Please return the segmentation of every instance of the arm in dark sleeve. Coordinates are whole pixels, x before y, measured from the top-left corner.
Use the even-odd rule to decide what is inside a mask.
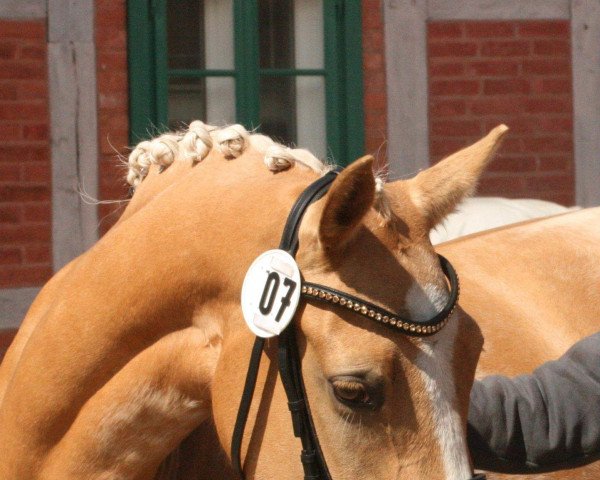
[[[475,382],[472,390],[468,421],[468,443],[476,467],[493,470],[508,470],[547,469],[551,466],[585,463],[586,459],[598,459],[600,454],[600,332],[578,342],[558,360],[545,363],[531,374],[510,378],[499,376],[491,376]]]

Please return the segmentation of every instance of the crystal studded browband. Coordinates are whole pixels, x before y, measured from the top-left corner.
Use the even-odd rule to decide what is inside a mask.
[[[376,321],[389,328],[413,336],[428,336],[439,332],[447,323],[457,303],[459,294],[459,281],[455,271],[447,259],[442,256],[438,255],[442,269],[450,284],[450,297],[445,307],[431,319],[421,322],[407,319],[355,296],[321,285],[303,281],[301,293],[306,299],[313,299],[348,309],[366,318]]]

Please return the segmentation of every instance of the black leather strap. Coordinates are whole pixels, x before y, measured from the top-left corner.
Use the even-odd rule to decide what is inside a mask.
[[[244,431],[256,384],[264,343],[264,338],[257,337],[254,343],[245,382],[232,437],[231,454],[234,471],[244,480],[243,468],[241,464],[241,447]],[[296,201],[289,214],[282,235],[279,248],[295,256],[298,248],[298,231],[303,216],[308,206],[323,196],[341,169],[337,168],[324,175],[307,187]],[[306,403],[295,395],[290,398],[288,391],[290,377],[286,375],[288,383],[286,390],[290,407],[298,411],[306,412],[306,408],[299,403]],[[313,471],[310,452],[315,452],[311,450],[302,459],[305,470]],[[279,336],[280,345],[284,344],[287,351],[291,351],[288,335]],[[294,422],[304,422],[307,420],[297,420],[306,415],[292,412],[292,418]],[[294,429],[307,434],[311,430],[295,423]],[[290,393],[297,392],[295,384]],[[292,331],[289,327],[286,331]]]
[[[329,172],[314,182],[305,189],[292,208],[286,222],[282,235],[279,248],[286,251],[295,258],[298,248],[298,233],[302,218],[308,206],[322,197],[327,191],[330,185],[342,169],[338,167]]]
[[[242,479],[244,476],[241,461],[241,445],[244,431],[256,384],[265,339],[257,336],[254,343],[248,368],[244,387],[233,432],[231,450],[231,456],[234,470]]]

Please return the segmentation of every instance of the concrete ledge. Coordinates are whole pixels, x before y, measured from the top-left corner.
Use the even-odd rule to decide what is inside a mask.
[[[47,0],[2,0],[0,3],[0,19],[7,20],[33,20],[46,18],[47,14]]]
[[[39,292],[40,288],[35,287],[30,288],[0,289],[0,329],[5,329],[18,328],[20,325],[29,307]]]

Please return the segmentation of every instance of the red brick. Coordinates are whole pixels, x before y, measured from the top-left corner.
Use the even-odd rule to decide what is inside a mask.
[[[20,103],[3,104],[0,110],[0,120],[26,120],[43,118],[47,118],[48,112],[48,108],[46,104],[34,103],[26,103],[18,102]]]
[[[533,50],[535,54],[542,55],[547,55],[555,57],[558,56],[567,56],[571,54],[571,46],[570,41],[566,40],[554,39],[550,39],[546,40],[538,40],[534,41],[534,46]]]
[[[554,136],[534,137],[523,139],[524,148],[529,152],[546,153],[568,153],[573,151],[573,142],[571,136],[552,135]]]
[[[0,203],[0,224],[17,224],[21,222],[21,209],[19,205],[8,205]]]
[[[17,265],[21,264],[23,259],[22,254],[20,249],[15,247],[0,247],[0,265]]]
[[[50,266],[28,266],[23,265],[19,266],[7,266],[0,270],[0,288],[12,287],[41,286],[52,276],[52,270]]]
[[[50,199],[50,188],[46,185],[30,185],[16,184],[12,185],[8,184],[0,184],[0,196],[4,201],[11,202],[38,201],[45,201]]]
[[[47,79],[47,70],[45,65],[38,63],[9,60],[0,61],[0,79]]]
[[[37,99],[42,100],[48,100],[48,85],[46,79],[42,80],[20,80],[18,86],[18,98],[21,100],[33,100]]]
[[[24,248],[24,263],[31,264],[50,264],[51,260],[50,244],[33,244],[31,245],[26,245]]]
[[[43,65],[45,65],[45,61],[47,57],[47,50],[45,45],[39,46],[23,46],[21,49],[20,58],[28,60],[41,60]]]
[[[109,94],[103,94],[99,95],[98,102],[99,107],[109,110],[114,111],[119,111],[124,113],[128,113],[128,96],[123,93],[118,94],[114,93]]]
[[[488,98],[483,98],[476,98],[471,101],[469,109],[471,113],[478,115],[503,115],[514,114],[524,111],[522,100],[512,97],[502,98],[504,97]]]
[[[123,152],[128,153],[125,150],[129,142],[127,134],[124,132],[115,132],[115,134],[107,137],[100,137],[100,153],[104,155],[113,156]],[[369,114],[366,111],[365,115]]]
[[[27,140],[40,141],[47,141],[49,138],[48,130],[48,126],[45,122],[44,124],[39,124],[23,125],[23,138]]]
[[[383,55],[379,53],[373,54],[366,56],[364,56],[363,61],[363,65],[366,70],[382,70],[384,63]]]
[[[25,39],[33,39],[44,40],[46,31],[45,26],[45,20],[32,21],[0,20],[0,38],[12,38],[20,40]]]
[[[102,50],[107,50],[123,48],[126,44],[126,34],[124,25],[113,25],[109,24],[100,29],[97,29],[96,34],[96,41]]]
[[[573,130],[573,119],[571,115],[563,116],[555,118],[545,116],[542,118],[536,119],[537,126],[541,132],[552,133],[561,133],[572,134]]]
[[[7,245],[13,245],[17,244],[47,242],[50,240],[50,229],[49,225],[0,225],[0,244]]]
[[[477,61],[466,64],[466,72],[468,75],[485,76],[513,76],[517,74],[519,70],[519,63],[515,61],[507,61],[503,60],[499,61],[495,60],[488,60],[484,61]]]
[[[509,22],[504,22],[484,21],[482,22],[466,22],[466,36],[472,38],[490,38],[513,37],[515,34],[515,28],[513,24]]]
[[[518,94],[528,94],[531,90],[530,82],[522,78],[512,78],[513,79],[490,80],[492,79],[484,80],[483,87],[483,92],[488,95],[501,94],[509,94],[513,95]]]
[[[452,38],[454,39],[462,37],[463,33],[463,27],[462,23],[454,22],[429,22],[427,28],[428,26],[428,34],[429,38],[434,39],[445,39]]]
[[[431,126],[431,134],[446,137],[459,137],[476,136],[482,134],[480,121],[475,120],[446,120],[442,121],[432,121]]]
[[[572,109],[572,103],[566,98],[561,98],[556,96],[554,97],[541,98],[537,97],[528,98],[524,100],[525,111],[531,113],[570,113]]]
[[[463,115],[466,111],[466,104],[464,100],[436,100],[438,99],[430,101],[430,112],[435,116],[442,117]]]
[[[0,363],[6,351],[9,347],[16,334],[16,330],[12,329],[8,329],[4,330],[0,330]]]
[[[574,164],[572,155],[567,154],[565,155],[559,155],[543,156],[541,157],[539,167],[540,171],[572,171]]]
[[[363,52],[369,53],[374,52],[378,53],[384,50],[384,36],[382,30],[368,30],[363,33]]]
[[[49,163],[35,162],[33,163],[25,163],[23,166],[23,181],[29,182],[47,184],[51,181],[51,168]]]
[[[560,78],[547,78],[541,77],[535,79],[532,83],[533,88],[533,92],[538,93],[545,94],[571,94],[572,90],[572,83],[570,77]]]
[[[438,157],[447,156],[461,149],[465,148],[468,144],[473,142],[464,141],[453,139],[452,140],[446,139],[435,139],[431,141],[431,145],[430,152],[432,156]]]
[[[387,102],[387,98],[384,92],[380,92],[382,93],[365,95],[365,99],[364,100],[365,104],[365,108],[384,108]]]
[[[0,163],[7,162],[39,161],[48,161],[49,156],[48,146],[16,145],[0,145]]]
[[[498,117],[484,120],[485,131],[489,131],[500,124],[505,123],[510,128],[509,135],[512,139],[520,135],[528,135],[539,130],[539,119],[535,118],[525,118],[513,116],[508,118],[505,116],[500,116]]]
[[[18,87],[15,81],[7,80],[9,81],[2,81],[0,84],[0,100],[8,101],[12,101],[17,100],[18,96],[17,91],[18,93]]]
[[[575,204],[574,193],[572,189],[567,190],[569,191],[561,192],[544,192],[543,195],[538,195],[539,198],[566,206],[574,206]],[[531,194],[535,196],[535,193]]]
[[[110,50],[112,51],[99,52],[97,61],[99,66],[102,70],[116,71],[117,72],[122,71],[127,68],[127,56],[125,51],[117,50]]]
[[[23,217],[26,222],[40,223],[41,222],[49,223],[51,219],[51,207],[50,203],[37,203],[33,204],[29,203],[24,205],[24,210]]]
[[[523,146],[522,138],[516,138],[509,135],[503,142],[501,150],[502,154],[514,155],[512,154],[532,153],[525,150]]]
[[[568,21],[526,21],[528,22],[523,22],[518,25],[518,33],[523,36],[530,37],[546,37],[553,38],[559,36],[568,36],[570,31]]]
[[[451,63],[434,63],[430,65],[429,70],[429,74],[436,77],[455,76],[464,74],[465,68],[464,64],[455,62]]]
[[[499,195],[508,197],[512,197],[516,194],[517,197],[524,194],[526,190],[526,184],[524,176],[503,175],[501,176],[494,176],[486,175],[479,183],[478,191],[488,194]]]
[[[444,42],[442,43],[431,43],[429,46],[429,51],[428,53],[431,58],[442,57],[471,57],[477,55],[477,44],[473,42]]]
[[[19,163],[15,162],[4,162],[0,164],[0,183],[12,182],[13,183],[21,180],[21,167]]]
[[[505,57],[523,56],[529,54],[530,46],[528,42],[515,40],[516,41],[487,41],[482,44],[481,49],[481,54],[484,56]]]
[[[524,60],[522,68],[524,74],[545,75],[570,75],[571,71],[571,66],[570,61],[558,58],[560,59],[546,59]]]
[[[10,141],[14,141],[20,139],[22,135],[22,127],[14,122],[10,124],[0,124],[0,141],[5,142]],[[0,174],[0,182],[3,178]],[[0,103],[0,109],[2,106]]]
[[[537,164],[535,156],[531,155],[520,156],[502,155],[498,155],[488,167],[486,171],[493,172],[532,172],[536,170]]]
[[[560,174],[549,174],[541,176],[534,176],[527,179],[527,188],[539,191],[544,191],[553,190],[555,191],[568,190],[574,180],[571,174],[567,173]]]
[[[434,95],[448,96],[453,95],[473,95],[479,93],[479,82],[472,80],[440,80],[438,81],[432,81],[430,89],[430,93]]]
[[[15,41],[10,41],[4,40],[0,42],[0,59],[15,59],[17,52],[17,45]]]

